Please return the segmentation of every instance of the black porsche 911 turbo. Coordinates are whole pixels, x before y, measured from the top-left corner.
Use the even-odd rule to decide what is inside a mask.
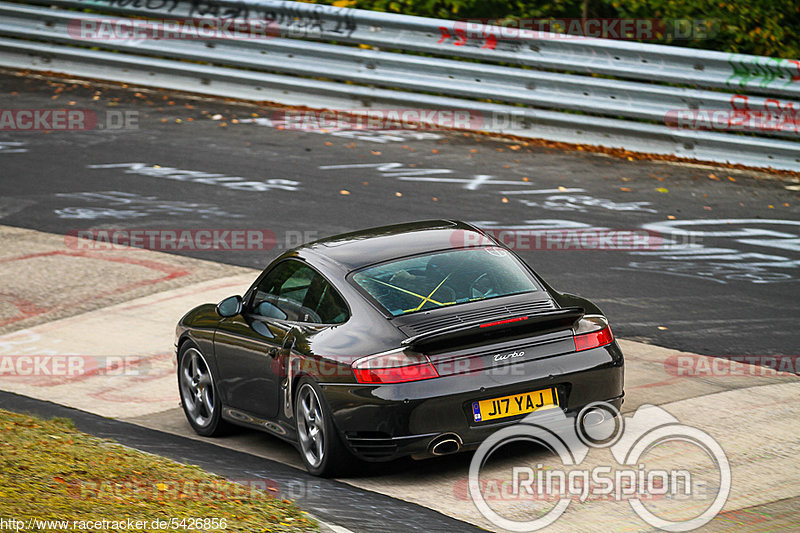
[[[406,456],[420,458],[474,449],[490,434],[538,410],[560,409],[573,418],[587,405],[603,400],[619,408],[623,397],[624,358],[601,311],[588,300],[555,291],[510,250],[479,229],[463,222],[439,220],[387,226],[325,238],[285,252],[271,263],[244,294],[194,308],[179,321],[176,333],[179,389],[185,414],[196,432],[209,437],[223,433],[231,423],[262,429],[296,444],[308,471],[319,476],[342,473],[356,461],[384,461]]]

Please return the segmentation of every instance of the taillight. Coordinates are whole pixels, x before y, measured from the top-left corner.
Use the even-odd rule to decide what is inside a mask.
[[[578,325],[573,329],[575,346],[576,351],[581,351],[606,345],[613,342],[613,335],[605,317],[598,315],[589,315],[583,317],[578,323]]]
[[[379,384],[400,383],[423,380],[439,377],[438,373],[426,355],[398,351],[389,353],[370,356],[356,360],[352,364],[353,372],[358,383]]]

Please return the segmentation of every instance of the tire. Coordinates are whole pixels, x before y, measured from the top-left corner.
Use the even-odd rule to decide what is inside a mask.
[[[178,385],[183,409],[189,423],[197,434],[210,437],[225,435],[229,430],[231,426],[221,418],[222,406],[216,380],[207,360],[196,345],[191,342],[185,342],[180,348],[178,360]]]
[[[347,473],[357,460],[345,447],[334,424],[332,415],[318,386],[311,380],[307,378],[302,378],[299,384],[295,398],[294,409],[298,440],[297,446],[304,464],[309,473],[317,476],[328,477]]]

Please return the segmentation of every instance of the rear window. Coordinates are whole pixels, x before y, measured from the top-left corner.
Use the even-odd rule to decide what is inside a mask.
[[[392,316],[396,316],[463,303],[522,293],[537,291],[538,287],[516,258],[506,250],[496,247],[481,247],[435,253],[388,262],[359,271],[352,279]]]

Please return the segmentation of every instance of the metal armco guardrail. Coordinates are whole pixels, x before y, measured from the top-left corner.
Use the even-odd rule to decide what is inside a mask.
[[[800,61],[778,59],[538,32],[507,39],[500,28],[485,26],[475,33],[464,22],[433,19],[276,0],[35,0],[24,3],[0,2],[0,66],[50,71],[200,93],[329,109],[360,109],[383,106],[463,110],[504,119],[483,122],[480,129],[522,136],[715,161],[800,171],[800,70]],[[233,33],[209,39],[105,39],[101,33],[81,34],[81,27],[97,28],[119,18],[208,21],[245,21],[267,25],[263,38],[247,39]],[[741,133],[693,129],[675,121],[679,111],[693,116],[717,111],[737,116],[739,121],[760,115],[760,125]]]

